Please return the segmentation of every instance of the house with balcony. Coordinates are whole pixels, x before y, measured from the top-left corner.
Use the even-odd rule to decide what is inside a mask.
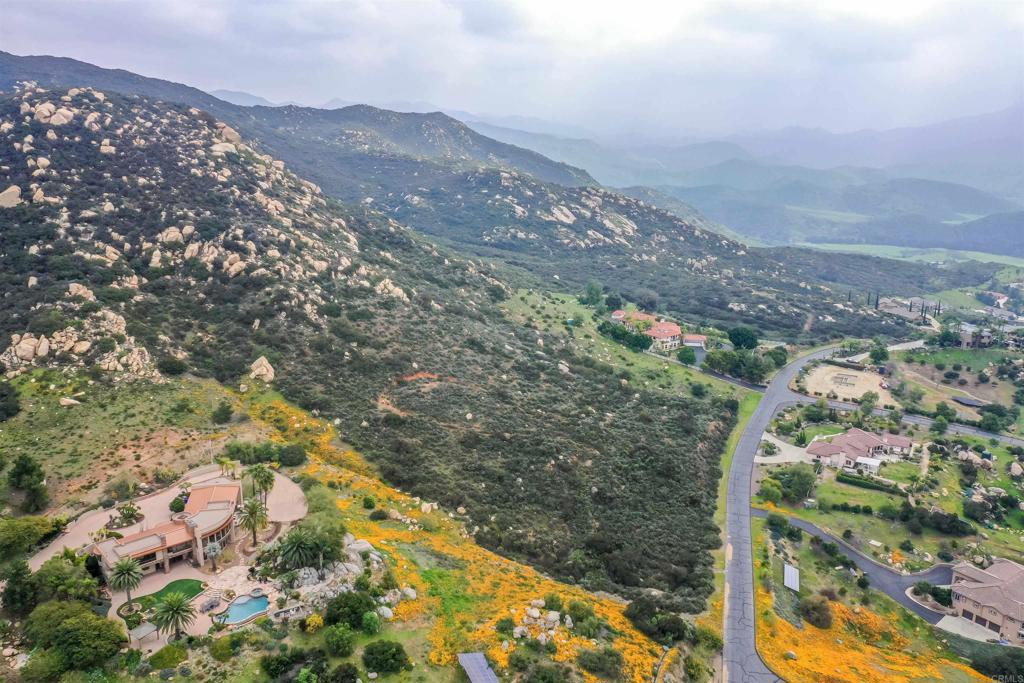
[[[106,577],[118,560],[131,557],[138,561],[145,575],[157,571],[169,572],[174,564],[181,562],[192,562],[202,565],[205,561],[204,548],[213,542],[224,544],[233,540],[236,526],[235,513],[242,503],[242,489],[241,482],[225,478],[218,478],[192,487],[183,511],[176,513],[168,511],[166,519],[144,519],[143,528],[120,538],[111,538],[95,543],[90,551],[98,557],[101,570]]]
[[[993,637],[1019,645],[1024,645],[1024,566],[1007,559],[999,558],[985,570],[965,561],[953,566],[953,581],[951,585],[953,607],[961,618],[966,619],[991,631]]]

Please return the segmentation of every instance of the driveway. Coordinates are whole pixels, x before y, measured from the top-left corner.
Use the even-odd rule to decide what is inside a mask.
[[[754,457],[755,464],[767,464],[812,463],[815,457],[807,453],[806,449],[786,442],[767,432],[762,435],[762,440],[767,441],[775,445],[778,450],[777,454],[772,456],[760,455]]]
[[[931,610],[912,600],[906,594],[906,590],[919,581],[927,581],[935,585],[949,585],[952,581],[952,566],[947,564],[936,565],[923,572],[908,574],[904,574],[874,561],[853,548],[842,539],[802,519],[789,517],[790,524],[825,541],[837,543],[860,570],[869,578],[872,588],[882,591],[909,610],[913,612],[929,623],[935,624],[945,615]],[[752,515],[759,518],[767,517],[768,511],[753,508]]]
[[[69,524],[64,532],[32,557],[28,562],[34,572],[48,559],[60,553],[65,547],[77,550],[92,542],[92,534],[103,527],[117,513],[113,510],[98,509],[84,514]],[[139,506],[145,518],[141,523],[117,530],[125,536],[153,525],[154,520],[164,521],[169,513],[169,503],[177,496],[182,482],[187,481],[196,484],[220,477],[220,468],[215,465],[208,465],[191,471],[173,485],[152,494],[135,498],[134,502]]]
[[[279,522],[284,523],[293,522],[303,519],[307,513],[307,505],[304,493],[298,485],[289,478],[275,471],[275,480],[274,485],[267,497],[267,506],[268,518],[270,522]]]

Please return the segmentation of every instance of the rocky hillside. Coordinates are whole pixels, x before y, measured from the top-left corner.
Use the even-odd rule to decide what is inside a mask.
[[[136,94],[200,108],[231,124],[276,156],[285,159],[307,178],[324,163],[324,153],[336,159],[328,166],[337,173],[337,161],[342,160],[341,166],[351,165],[350,156],[369,156],[374,166],[402,165],[414,159],[418,163],[430,162],[474,168],[480,166],[516,168],[548,181],[568,185],[591,185],[598,184],[585,171],[547,158],[540,154],[481,135],[456,119],[440,113],[424,114],[399,113],[362,105],[330,110],[294,106],[276,107],[235,105],[192,87],[164,80],[145,77],[119,69],[105,69],[72,59],[43,56],[20,57],[0,51],[0,89],[11,89],[20,81],[34,81],[44,86],[67,87],[80,83],[128,94]],[[357,177],[367,175],[364,169]]]
[[[368,456],[389,482],[452,508],[464,507],[478,542],[588,587],[634,594],[643,588],[658,589],[664,604],[699,610],[712,585],[708,549],[718,544],[718,532],[711,520],[720,453],[735,419],[735,402],[727,395],[688,396],[641,388],[647,380],[574,354],[562,338],[512,325],[497,305],[510,295],[503,270],[483,259],[467,259],[429,243],[392,219],[363,207],[340,205],[203,111],[85,87],[50,90],[31,85],[0,99],[0,281],[0,324],[5,372],[19,384],[45,366],[109,387],[187,372],[231,385],[271,382],[285,396],[335,422],[344,439]],[[636,240],[628,221],[610,207],[601,211],[605,234]],[[605,201],[601,192],[581,191],[578,202],[557,210],[565,221],[589,201]],[[569,231],[568,240],[598,239]]]
[[[992,274],[977,264],[937,270],[928,266],[805,251],[798,252],[753,249],[637,199],[590,187],[594,182],[585,173],[532,152],[492,140],[441,114],[401,114],[359,105],[330,111],[298,107],[238,107],[186,86],[66,59],[15,56],[0,52],[0,87],[9,87],[20,78],[39,78],[41,83],[72,85],[83,82],[200,107],[221,119],[339,199],[380,208],[397,221],[481,255],[526,268],[531,274],[575,288],[594,277],[646,306],[658,306],[700,324],[752,323],[777,336],[817,340],[845,335],[902,334],[904,322],[848,305],[852,288],[863,294],[881,287],[884,293],[915,294],[980,284]]]

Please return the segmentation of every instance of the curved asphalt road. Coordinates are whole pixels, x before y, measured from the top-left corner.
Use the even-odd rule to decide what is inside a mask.
[[[789,523],[812,535],[838,544],[859,569],[870,579],[872,588],[880,590],[912,612],[931,624],[935,624],[945,615],[927,608],[909,598],[905,591],[919,581],[926,581],[935,585],[949,585],[952,581],[952,564],[939,564],[919,573],[903,574],[876,562],[851,547],[841,539],[807,521],[797,518],[789,518]],[[760,518],[767,517],[768,511],[752,508],[752,516]]]
[[[724,638],[725,642],[723,656],[726,683],[749,683],[776,682],[780,679],[768,669],[756,651],[751,526],[751,507],[753,459],[765,430],[774,415],[785,406],[817,400],[788,389],[790,382],[807,363],[832,356],[837,347],[828,347],[798,358],[780,370],[764,390],[764,396],[740,436],[729,472],[727,498]],[[927,580],[935,584],[949,583],[950,567],[939,566],[921,574],[905,576],[879,565],[850,549],[849,556],[867,574],[874,585],[931,623],[938,620],[934,613],[921,607],[906,597],[903,590],[919,580]],[[1024,439],[987,433],[970,426],[950,424],[950,432],[997,439],[1007,444],[1024,446]],[[794,520],[795,524],[806,531],[835,541],[848,548],[844,542],[805,522]],[[931,425],[932,419],[915,415],[905,415],[902,421],[927,427]],[[829,401],[832,408],[857,409],[855,405]],[[884,414],[888,412],[880,409],[875,413]]]

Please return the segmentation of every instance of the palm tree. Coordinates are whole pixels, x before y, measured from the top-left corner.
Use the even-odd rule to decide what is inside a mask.
[[[239,522],[242,527],[252,533],[253,541],[254,547],[257,542],[257,531],[265,527],[267,523],[268,519],[266,508],[258,498],[251,498],[246,500],[239,512]]]
[[[132,600],[130,591],[138,587],[141,583],[143,576],[141,565],[135,558],[123,558],[115,563],[111,571],[109,580],[110,586],[116,590],[124,590],[127,595],[128,612],[132,612]]]
[[[223,548],[219,542],[213,541],[206,545],[203,550],[205,556],[211,560],[212,568],[215,573],[217,572],[217,568],[216,559],[223,553]]]
[[[303,527],[297,527],[288,533],[281,542],[279,552],[280,558],[286,567],[293,569],[310,566],[316,561],[322,549],[316,536],[309,530]]]
[[[231,458],[225,455],[221,455],[216,458],[216,462],[220,467],[221,475],[225,475],[227,472],[231,463]]]
[[[274,485],[275,477],[273,472],[265,463],[258,463],[248,467],[247,472],[252,481],[253,495],[256,495],[257,489],[261,494],[265,504],[267,495]]]
[[[161,632],[173,630],[175,634],[175,641],[180,639],[182,630],[192,624],[195,619],[196,611],[190,602],[190,598],[179,592],[170,592],[155,607],[152,621]]]

